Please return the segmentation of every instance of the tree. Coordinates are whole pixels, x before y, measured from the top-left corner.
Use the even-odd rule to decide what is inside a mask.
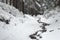
[[[47,10],[51,10],[54,9],[57,6],[58,2],[60,3],[59,1],[60,1],[60,0],[26,0],[24,1],[24,13],[31,14],[33,15],[33,14],[44,14],[45,11]],[[31,10],[32,10],[33,13],[31,13]],[[35,10],[35,12],[33,12]],[[30,9],[32,9],[30,10]],[[37,12],[36,12],[37,11]]]
[[[4,0],[1,1],[4,2]]]
[[[8,4],[8,0],[6,0],[7,5]]]
[[[13,0],[13,6],[15,7],[21,11],[25,10],[24,9],[24,4],[23,0]]]
[[[59,7],[60,5],[60,0],[59,0],[58,5]]]

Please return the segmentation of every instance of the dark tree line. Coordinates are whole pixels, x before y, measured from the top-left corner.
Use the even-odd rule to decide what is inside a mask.
[[[48,9],[52,9],[57,6],[60,6],[60,0],[44,0],[46,1],[42,0],[1,0],[1,2],[8,3],[6,4],[12,5],[16,8],[20,10],[21,11],[22,11],[27,14],[35,15],[40,14],[40,15],[44,14],[44,11]],[[38,4],[39,4],[39,5],[38,6]]]
[[[24,9],[24,4],[23,0],[1,0],[1,2],[11,5],[13,5],[13,6],[21,11],[25,10]]]
[[[60,7],[60,0],[59,0],[58,4]]]
[[[24,3],[23,0],[10,0],[10,6],[12,3],[12,5],[21,11],[23,11],[24,7]]]

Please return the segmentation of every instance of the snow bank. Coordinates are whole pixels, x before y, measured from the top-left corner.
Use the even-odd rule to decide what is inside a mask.
[[[21,16],[24,14],[21,12],[19,12],[19,10],[15,8],[14,7],[7,4],[3,3],[0,2],[0,9],[4,10],[5,12],[9,12],[8,13],[13,15],[14,16],[18,16],[16,17]]]

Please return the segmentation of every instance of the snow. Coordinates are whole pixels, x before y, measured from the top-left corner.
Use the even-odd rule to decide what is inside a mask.
[[[47,18],[43,16],[41,16],[41,20],[43,22],[51,24],[48,26],[46,26],[47,30],[47,32],[41,34],[43,38],[39,40],[60,40],[60,35],[59,37],[60,33],[60,12],[58,12],[60,8],[57,8],[54,10],[49,11],[48,15],[49,14],[53,14],[51,15],[50,16],[50,17],[47,16]],[[40,17],[39,15],[36,17]],[[48,14],[44,14],[46,15]],[[54,12],[55,13],[53,13],[53,12]]]
[[[43,15],[38,15],[38,16],[31,16],[31,15],[27,15],[26,13],[24,16],[22,12],[19,12],[17,9],[4,3],[0,3],[0,40],[34,40],[30,38],[29,36],[35,33],[35,32],[37,32],[37,35],[34,35],[37,39],[34,39],[35,40],[39,39],[39,40],[60,40],[60,36],[59,35],[60,35],[60,12],[59,12],[59,7],[56,8],[52,10],[50,10],[49,12],[45,12],[46,14]],[[46,26],[46,25],[43,25],[43,23],[51,24]],[[45,27],[46,29],[43,29],[40,26]],[[39,38],[39,36],[36,36],[40,34],[40,37],[42,36],[42,38]],[[41,30],[47,30],[47,31],[43,32]],[[7,24],[6,21],[9,20]],[[39,21],[39,22],[38,22]],[[41,22],[41,23],[40,22]],[[39,30],[40,30],[40,31]]]
[[[4,4],[5,3],[0,3],[0,8],[1,8],[0,11],[0,19],[5,19],[2,21],[0,21],[0,40],[28,40],[26,39],[31,40],[29,37],[29,35],[30,35],[40,29],[39,26],[39,24],[32,16],[28,15],[22,15],[22,13],[18,11],[18,10],[11,6]],[[10,20],[9,23],[10,24],[6,24],[5,21],[5,20]],[[13,14],[8,13],[11,12]],[[1,7],[1,6],[2,6],[3,7]],[[17,14],[17,15],[16,16],[16,14]],[[20,14],[20,15],[19,16],[19,14]],[[37,30],[36,31],[36,29],[37,29]]]
[[[60,31],[56,30],[57,31],[51,32],[52,33],[47,32],[41,36],[43,36],[44,37],[40,40],[60,40],[60,35],[59,37],[60,33],[59,35]]]
[[[22,16],[23,14],[24,13],[17,11],[19,10],[7,4],[3,3],[0,2],[0,9],[4,10],[5,12],[9,12],[8,13],[13,15],[17,17],[20,16]],[[21,14],[22,15],[20,15],[20,14]]]

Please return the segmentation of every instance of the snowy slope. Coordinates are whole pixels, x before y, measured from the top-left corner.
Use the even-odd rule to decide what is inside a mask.
[[[29,39],[29,35],[37,31],[37,30],[39,30],[40,28],[39,28],[39,23],[36,21],[31,19],[33,19],[25,18],[26,21],[25,22],[23,18],[17,18],[17,17],[12,16],[11,14],[10,16],[8,16],[9,14],[8,14],[4,16],[4,14],[1,15],[2,17],[5,17],[5,18],[9,17],[10,18],[11,15],[11,19],[8,19],[8,20],[10,20],[9,24],[6,24],[5,22],[2,22],[0,23],[0,35],[2,35],[0,36],[0,40],[27,40],[28,39],[28,40],[31,40],[31,39]],[[5,17],[5,16],[7,16],[7,17]],[[23,21],[23,22],[20,22]],[[3,16],[2,15],[3,15]],[[7,19],[6,19],[7,20]],[[2,36],[2,37],[1,37]]]
[[[42,38],[39,40],[60,40],[60,35],[59,37],[60,33],[60,8],[58,7],[53,10],[49,11],[50,12],[46,14],[43,16],[39,16],[39,15],[36,17],[41,17],[41,20],[40,21],[47,23],[51,24],[49,26],[45,26],[47,30],[46,32],[41,34]],[[45,16],[46,16],[46,17],[45,18]],[[49,17],[48,18],[48,16],[49,16]]]
[[[9,12],[8,13],[13,15],[14,16],[18,16],[16,17],[21,16],[24,14],[21,12],[19,12],[19,10],[7,4],[3,3],[0,2],[0,9],[4,10],[5,12]]]
[[[0,40],[60,40],[60,36],[59,35],[60,35],[60,11],[59,11],[60,9],[58,7],[56,9],[49,11],[49,13],[46,12],[47,14],[44,14],[44,15],[38,15],[38,16],[34,17],[30,15],[25,14],[24,16],[21,12],[18,11],[17,9],[15,9],[14,7],[10,6],[3,3],[0,3]],[[10,12],[12,12],[10,13]],[[4,5],[5,5],[5,6]],[[12,13],[12,14],[11,14]],[[32,35],[32,36],[31,36]]]
[[[40,29],[39,24],[33,17],[29,15],[22,15],[22,13],[18,11],[17,9],[15,9],[14,7],[7,5],[3,3],[0,3],[0,40],[33,40],[29,38],[29,35],[30,35]],[[10,12],[12,12],[10,13]],[[11,14],[11,13],[13,13]]]

